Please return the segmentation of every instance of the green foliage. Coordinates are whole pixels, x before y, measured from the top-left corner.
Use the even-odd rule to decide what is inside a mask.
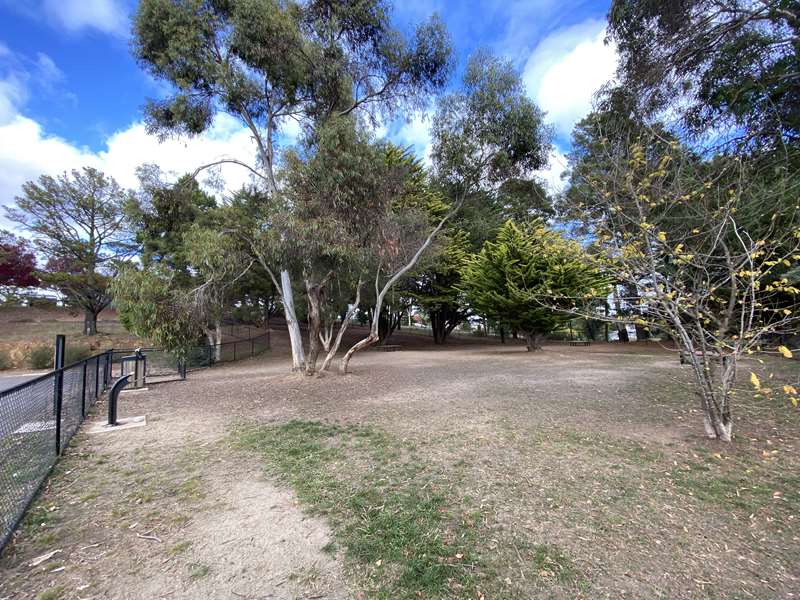
[[[281,125],[280,119],[306,116],[324,120],[333,114],[348,114],[358,107],[391,109],[401,105],[417,106],[431,93],[443,87],[450,72],[450,42],[437,17],[418,27],[410,40],[391,28],[387,8],[378,0],[354,3],[280,2],[273,0],[235,0],[224,2],[202,2],[198,0],[142,0],[134,20],[134,53],[141,63],[154,77],[171,82],[176,92],[166,100],[151,102],[147,110],[150,128],[166,133],[179,132],[197,134],[206,129],[219,109],[239,114],[251,129],[270,128]]]
[[[436,252],[429,261],[432,265],[427,269],[411,277],[404,288],[420,307],[429,314],[435,343],[443,343],[456,326],[467,318],[470,309],[463,300],[463,293],[459,288],[463,271],[468,264],[472,249],[468,232],[462,229],[450,228],[438,240]]]
[[[10,355],[9,355],[8,351],[4,350],[0,350],[0,370],[5,370],[9,369],[13,366]]]
[[[53,348],[49,346],[38,346],[31,348],[27,355],[26,360],[30,368],[38,370],[53,368],[54,352]]]
[[[135,233],[137,243],[141,245],[141,256],[142,264],[147,265],[158,263],[166,265],[172,270],[189,277],[189,263],[184,237],[193,225],[205,223],[216,206],[214,198],[202,191],[195,179],[185,175],[172,185],[165,183],[161,174],[157,167],[141,167],[138,172],[141,183],[141,189],[137,197],[129,202],[126,208],[127,217]]]
[[[501,184],[509,179],[522,178],[528,173],[546,166],[551,134],[544,124],[544,114],[528,97],[520,77],[510,64],[481,50],[471,57],[465,71],[462,90],[440,98],[432,126],[433,147],[432,154],[435,172],[438,179],[453,187],[460,198],[481,189]]]
[[[547,219],[554,216],[554,210],[548,194],[541,182],[535,179],[508,179],[502,183],[497,192],[502,218],[512,220],[518,223],[523,223],[532,219]]]
[[[665,2],[658,0],[614,0],[609,13],[609,36],[616,44],[620,57],[619,75],[622,87],[630,91],[640,112],[651,114],[661,112],[668,105],[683,118],[683,124],[701,135],[712,129],[739,142],[746,142],[759,152],[766,150],[784,150],[783,143],[796,145],[800,137],[800,98],[798,84],[800,61],[798,38],[798,13],[796,3],[785,0],[766,0],[762,2],[718,2],[714,0],[694,0],[683,2]]]
[[[200,338],[202,331],[187,308],[185,298],[173,281],[174,273],[159,265],[144,269],[131,265],[122,269],[112,283],[112,289],[114,296],[114,305],[120,314],[120,320],[127,330],[143,338],[150,340],[153,344],[183,356],[188,348]]]
[[[88,358],[94,354],[91,348],[81,345],[67,345],[65,352],[64,364],[69,365]]]
[[[573,307],[577,299],[589,295],[601,295],[606,287],[604,280],[596,270],[587,266],[583,251],[576,242],[566,240],[537,221],[520,226],[508,220],[501,228],[495,241],[488,241],[465,269],[463,285],[470,305],[476,312],[510,328],[522,331],[531,336],[541,336],[551,331],[570,317],[556,309]]]

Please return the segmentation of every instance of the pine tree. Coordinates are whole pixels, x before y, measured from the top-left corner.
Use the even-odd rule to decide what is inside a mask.
[[[464,272],[464,289],[471,307],[478,313],[501,325],[525,333],[528,351],[539,350],[544,336],[571,317],[558,308],[569,309],[574,303],[574,299],[599,293],[605,285],[602,276],[595,270],[586,265],[582,248],[575,242],[566,240],[558,233],[550,230],[538,221],[520,226],[509,219],[501,228],[495,241],[487,241],[480,252],[472,258]]]

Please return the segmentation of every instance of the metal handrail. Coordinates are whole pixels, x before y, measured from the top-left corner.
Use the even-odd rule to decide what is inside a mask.
[[[117,404],[119,395],[124,387],[128,385],[131,376],[130,374],[121,377],[114,383],[109,393],[108,410],[108,426],[117,426]]]

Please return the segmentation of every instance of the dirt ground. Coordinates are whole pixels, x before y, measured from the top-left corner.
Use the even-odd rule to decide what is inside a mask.
[[[254,359],[194,373],[187,380],[122,395],[121,416],[147,415],[147,426],[109,433],[78,434],[0,560],[0,599],[153,598],[370,598],[360,585],[360,566],[336,541],[335,522],[305,508],[287,483],[267,473],[259,456],[236,447],[230,440],[238,427],[299,421],[372,427],[412,448],[423,463],[435,466],[440,488],[458,509],[477,515],[475,543],[480,591],[473,598],[791,598],[800,596],[798,438],[800,419],[794,409],[774,399],[755,399],[743,383],[732,445],[704,440],[687,368],[680,368],[676,354],[655,344],[595,345],[584,349],[554,344],[535,354],[519,346],[467,340],[437,349],[419,336],[399,336],[404,350],[388,353],[370,350],[354,357],[351,375],[308,378],[288,373],[284,339],[277,334],[273,351]],[[797,382],[797,368],[776,375]],[[348,468],[369,470],[370,465],[355,461]],[[755,362],[749,367],[762,372],[766,367]]]

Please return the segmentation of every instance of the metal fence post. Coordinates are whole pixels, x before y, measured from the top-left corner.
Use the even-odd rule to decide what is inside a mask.
[[[55,437],[55,444],[56,456],[60,455],[61,445],[61,426],[62,412],[63,390],[63,371],[65,351],[65,335],[56,335],[54,362],[55,371],[54,390]]]
[[[84,360],[82,367],[82,395],[81,393],[82,401],[82,417],[85,417],[86,413],[86,388],[87,372],[88,360]]]
[[[104,373],[103,390],[107,389],[112,378],[113,362],[113,350],[108,350],[106,354],[106,361],[104,367]]]
[[[254,355],[254,338],[251,337],[250,340],[250,356],[253,357]]]
[[[100,377],[100,355],[98,355],[96,359],[95,374],[95,388],[94,399],[96,400],[99,395]]]

